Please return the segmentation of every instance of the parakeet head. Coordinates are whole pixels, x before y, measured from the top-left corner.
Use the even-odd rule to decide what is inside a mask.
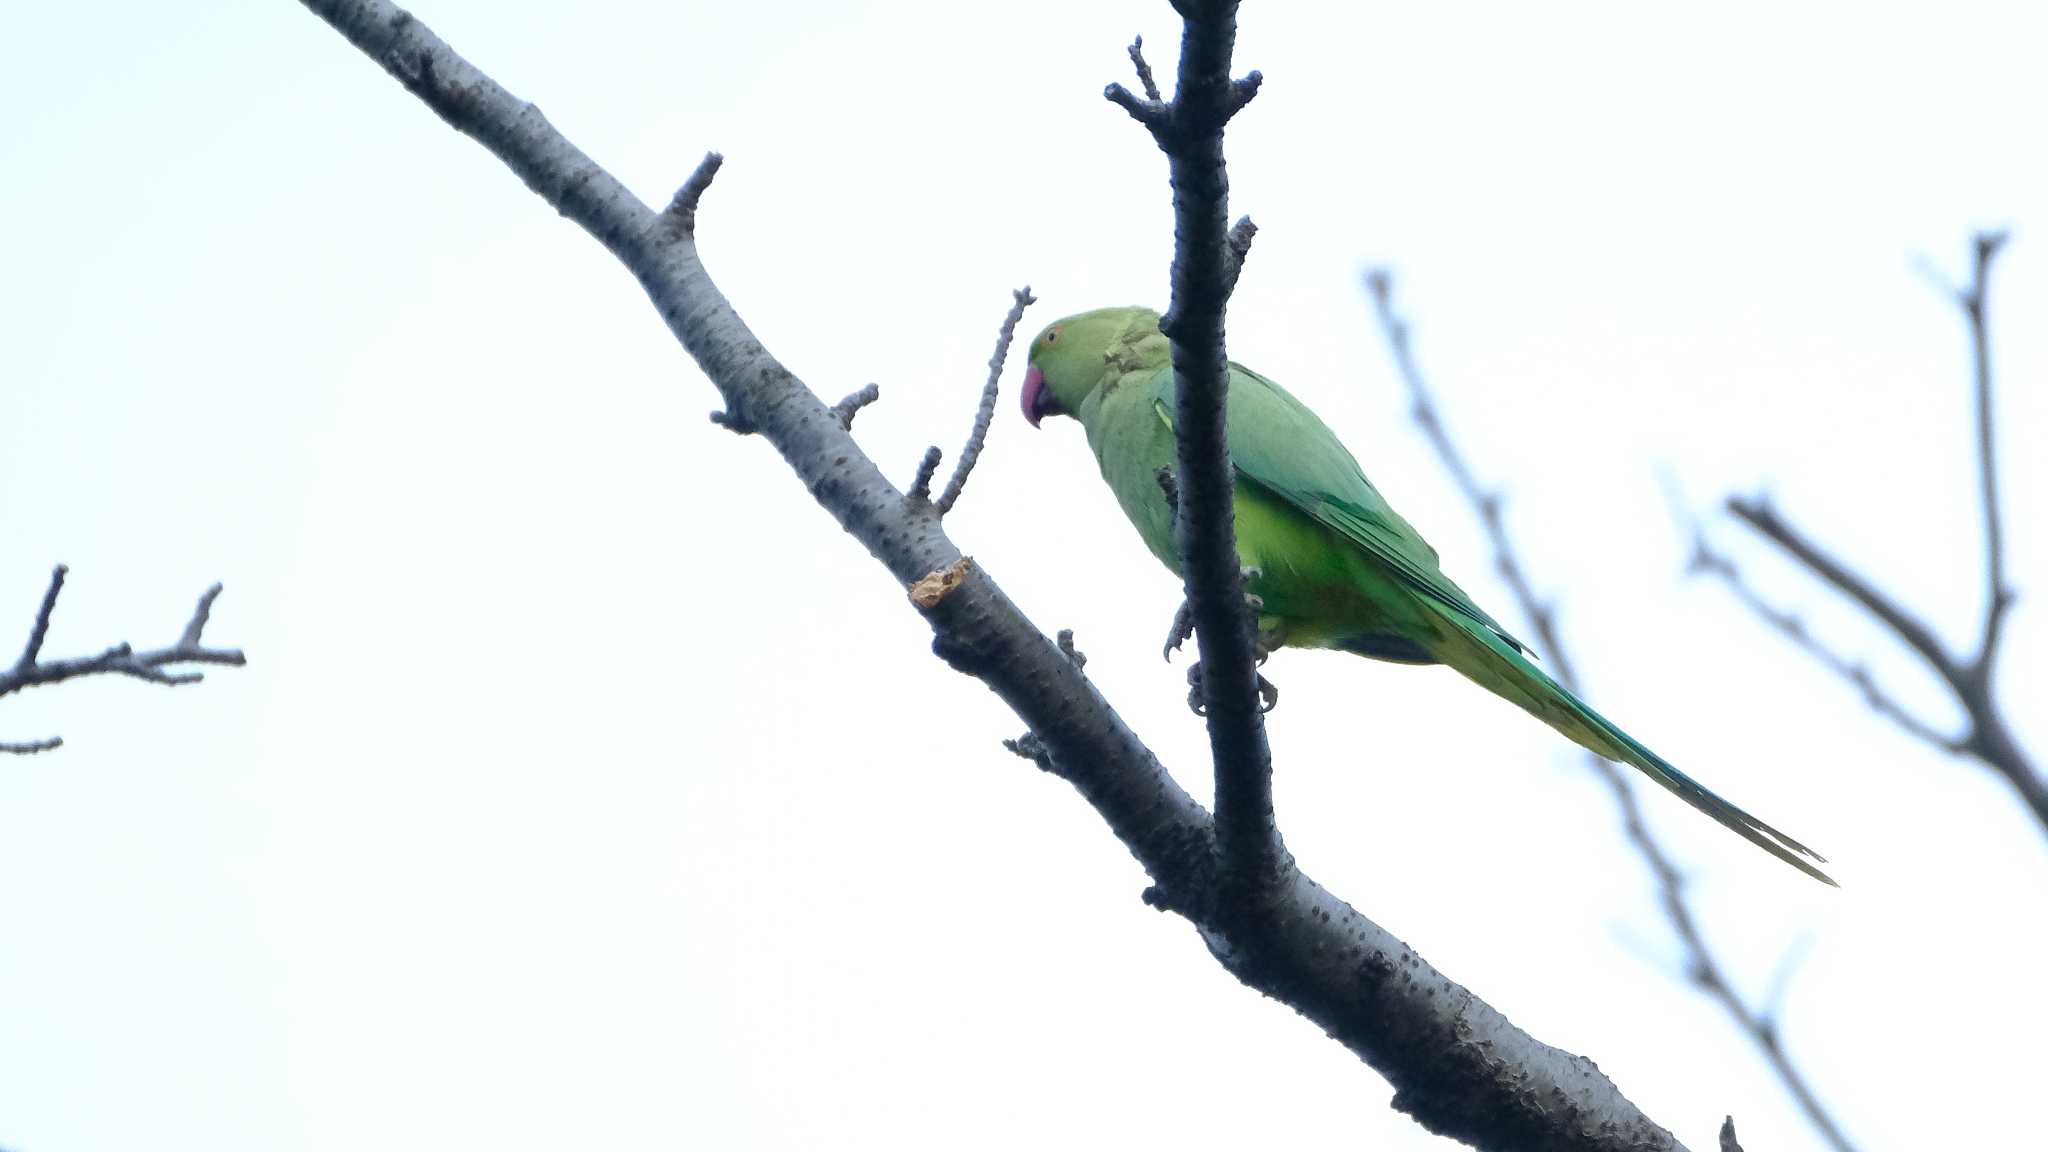
[[[1099,309],[1070,316],[1049,324],[1031,342],[1021,400],[1024,416],[1035,428],[1046,415],[1076,415],[1087,396],[1106,381],[1141,366],[1140,361],[1158,361],[1152,367],[1165,363],[1165,339],[1158,332],[1158,313],[1138,306]]]

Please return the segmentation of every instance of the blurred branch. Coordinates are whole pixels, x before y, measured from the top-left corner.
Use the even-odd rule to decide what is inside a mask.
[[[1988,319],[1988,280],[1991,262],[2008,238],[2007,232],[1980,232],[1973,238],[1974,258],[1972,281],[1968,287],[1957,292],[1957,298],[1968,319],[1971,332],[1981,500],[1987,545],[1986,562],[1987,591],[1986,614],[1976,663],[1980,680],[1989,682],[2004,622],[2015,596],[2005,577],[2002,519],[1998,491]]]
[[[1769,1008],[1752,1009],[1736,990],[1709,944],[1686,895],[1684,879],[1675,862],[1650,831],[1631,782],[1616,765],[1588,753],[1586,763],[1608,788],[1620,811],[1627,838],[1656,881],[1664,914],[1685,951],[1685,977],[1723,1008],[1733,1022],[1756,1044],[1789,1092],[1830,1147],[1849,1152],[1852,1146],[1780,1044],[1776,1020]],[[1483,487],[1449,434],[1433,393],[1416,362],[1408,329],[1394,305],[1391,273],[1373,268],[1364,278],[1397,371],[1409,391],[1413,416],[1481,522],[1499,572],[1525,618],[1530,621],[1539,651],[1551,664],[1554,677],[1575,696],[1583,692],[1574,666],[1558,632],[1555,609],[1537,595],[1506,530],[1500,495]]]
[[[1226,228],[1228,183],[1223,146],[1224,126],[1255,96],[1262,78],[1256,71],[1234,81],[1230,74],[1238,0],[1176,0],[1184,30],[1173,98],[1161,99],[1138,40],[1128,50],[1146,96],[1136,97],[1118,83],[1107,86],[1104,95],[1144,125],[1167,157],[1175,220],[1175,253],[1171,269],[1171,302],[1159,325],[1171,342],[1175,378],[1178,511],[1175,522],[1186,601],[1195,632],[1199,673],[1190,669],[1191,702],[1205,718],[1213,762],[1216,818],[1231,913],[1263,916],[1266,893],[1279,888],[1290,865],[1276,822],[1272,794],[1272,763],[1264,725],[1255,623],[1247,607],[1234,526],[1234,483],[1226,430],[1228,375],[1224,322],[1227,303],[1255,230],[1246,219],[1235,229]]]
[[[1714,548],[1703,526],[1694,521],[1682,503],[1674,502],[1674,514],[1692,537],[1692,554],[1687,571],[1711,575],[1723,582],[1739,601],[1789,641],[1857,688],[1869,706],[1911,735],[1950,752],[1963,752],[1962,742],[1942,733],[1937,727],[1914,714],[1878,684],[1866,664],[1842,654],[1819,639],[1800,615],[1772,604],[1753,587],[1732,559]]]
[[[198,682],[204,677],[196,670],[170,671],[180,665],[197,664],[240,666],[247,662],[241,650],[208,648],[202,644],[202,634],[222,585],[216,584],[203,593],[178,640],[170,646],[137,652],[125,642],[109,647],[95,656],[45,661],[41,658],[50,623],[69,569],[57,565],[36,614],[24,650],[13,666],[0,673],[0,698],[27,688],[94,675],[119,675],[170,686]],[[0,754],[30,754],[52,750],[63,745],[61,736],[22,743],[0,743]]]
[[[503,89],[389,0],[303,0],[307,5],[453,126],[488,148],[555,209],[590,233],[636,276],[660,314],[725,400],[727,410],[774,446],[823,508],[899,580],[934,631],[933,651],[998,694],[1030,728],[1030,739],[1013,742],[1018,752],[1071,781],[1152,877],[1155,902],[1191,919],[1220,963],[1245,983],[1295,1008],[1385,1076],[1396,1090],[1394,1105],[1433,1131],[1488,1149],[1592,1149],[1632,1152],[1681,1147],[1671,1134],[1640,1113],[1589,1060],[1540,1044],[1380,927],[1291,867],[1269,897],[1272,913],[1249,927],[1243,918],[1219,916],[1217,823],[1186,793],[1087,680],[1078,660],[1032,626],[986,572],[959,553],[930,504],[905,500],[851,438],[838,415],[764,348],[716,287],[698,257],[693,218],[665,221],[558,133],[536,109]]]
[[[1963,668],[1951,659],[1926,623],[1890,600],[1868,582],[1850,570],[1819,545],[1784,521],[1766,498],[1729,497],[1726,502],[1727,510],[1857,603],[1923,657],[1944,678],[1963,675]]]
[[[1969,325],[1972,349],[1980,503],[1986,540],[1986,601],[1977,652],[1969,656],[1954,655],[1922,617],[1889,597],[1814,538],[1790,524],[1765,498],[1728,497],[1725,507],[1735,517],[1857,606],[1917,655],[1951,693],[1967,720],[1964,732],[1953,736],[1914,716],[1876,686],[1863,664],[1844,659],[1811,637],[1798,617],[1774,608],[1753,592],[1732,560],[1713,551],[1696,529],[1695,565],[1722,579],[1749,608],[1857,689],[1872,708],[1915,737],[1943,751],[1971,756],[2007,780],[2031,810],[2043,833],[2048,835],[2048,781],[2020,746],[1996,697],[1996,663],[2005,620],[2016,596],[2006,579],[2002,521],[1996,471],[1992,370],[1989,347],[1988,284],[1991,263],[2008,238],[2004,232],[1984,232],[1973,237],[1973,273],[1969,285],[1951,290]]]

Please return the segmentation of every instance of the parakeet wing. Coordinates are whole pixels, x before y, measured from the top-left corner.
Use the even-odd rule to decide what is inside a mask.
[[[1486,626],[1520,651],[1529,650],[1441,572],[1436,551],[1379,495],[1353,456],[1315,413],[1272,380],[1232,361],[1226,430],[1233,464],[1242,479],[1256,483],[1358,545],[1417,594]],[[1176,402],[1173,372],[1167,367],[1148,380],[1160,418],[1172,425]]]

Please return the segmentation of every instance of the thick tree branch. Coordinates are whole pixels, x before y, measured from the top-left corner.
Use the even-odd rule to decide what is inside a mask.
[[[1228,374],[1224,327],[1226,305],[1254,231],[1247,219],[1234,232],[1226,229],[1228,184],[1223,147],[1224,126],[1257,92],[1259,73],[1234,82],[1230,76],[1237,0],[1178,0],[1184,30],[1174,97],[1160,101],[1137,42],[1129,50],[1148,96],[1142,101],[1115,84],[1105,94],[1144,124],[1168,159],[1177,242],[1171,272],[1171,300],[1160,327],[1171,340],[1175,375],[1178,506],[1176,524],[1185,594],[1193,621],[1201,674],[1199,692],[1214,764],[1216,818],[1233,909],[1255,916],[1267,891],[1277,890],[1290,865],[1273,812],[1270,751],[1263,724],[1255,624],[1248,611],[1235,538],[1232,471],[1225,420]]]
[[[1733,1022],[1755,1043],[1808,1118],[1832,1149],[1847,1152],[1853,1147],[1782,1047],[1770,1009],[1753,1009],[1744,1002],[1715,955],[1686,896],[1684,878],[1676,863],[1650,830],[1631,782],[1615,764],[1589,753],[1585,762],[1607,787],[1621,813],[1626,837],[1658,884],[1661,908],[1685,952],[1685,977],[1725,1010]],[[1481,522],[1498,571],[1532,629],[1539,652],[1549,661],[1554,677],[1575,695],[1581,692],[1576,670],[1558,632],[1555,610],[1537,595],[1506,530],[1500,496],[1483,488],[1447,430],[1433,393],[1416,362],[1407,326],[1393,304],[1391,273],[1375,268],[1365,279],[1395,366],[1409,392],[1413,416]]]
[[[90,657],[42,661],[41,656],[52,616],[69,570],[61,564],[53,570],[51,579],[34,619],[25,648],[13,666],[0,674],[0,698],[27,688],[93,675],[114,674],[166,685],[193,683],[204,678],[197,670],[172,671],[181,665],[200,664],[240,666],[247,662],[240,649],[216,649],[202,645],[203,631],[222,586],[217,583],[203,593],[177,641],[170,646],[137,652],[125,641]],[[63,739],[54,737],[26,742],[0,743],[0,754],[31,754],[60,748]]]
[[[1981,509],[1986,539],[1986,602],[1977,652],[1967,657],[1952,654],[1921,616],[1888,597],[1836,555],[1785,520],[1764,498],[1729,497],[1728,511],[1863,610],[1922,658],[1930,671],[1948,687],[1966,718],[1967,730],[1953,737],[1914,717],[1876,687],[1862,664],[1846,661],[1807,636],[1797,619],[1774,610],[1751,592],[1733,562],[1717,556],[1707,568],[1723,579],[1750,607],[1860,691],[1871,707],[1915,736],[1947,752],[1969,755],[2007,779],[2030,809],[2043,833],[2048,835],[2048,781],[2017,741],[1996,696],[1995,667],[2005,619],[2015,597],[2005,575],[2002,518],[1997,484],[1988,317],[1988,278],[1992,262],[2006,240],[2005,232],[1987,232],[1973,237],[1973,273],[1968,287],[1951,290],[1970,327]]]
[[[559,211],[597,238],[638,278],[661,315],[727,402],[779,451],[822,507],[903,583],[934,630],[934,651],[996,692],[1032,730],[1017,749],[1069,779],[1152,876],[1161,901],[1193,920],[1218,959],[1244,982],[1296,1008],[1393,1082],[1396,1105],[1431,1130],[1490,1149],[1609,1149],[1629,1152],[1680,1147],[1672,1135],[1641,1114],[1590,1061],[1540,1044],[1378,926],[1292,870],[1255,930],[1217,913],[1217,827],[1098,694],[1075,659],[1031,625],[985,571],[959,554],[930,506],[905,499],[855,444],[837,414],[772,357],[733,311],[700,264],[691,228],[664,228],[661,219],[524,105],[387,0],[305,0],[306,4],[462,132],[484,144]]]

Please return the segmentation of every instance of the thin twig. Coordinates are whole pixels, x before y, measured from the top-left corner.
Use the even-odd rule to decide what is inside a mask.
[[[684,235],[694,234],[696,215],[699,204],[723,163],[724,158],[720,153],[713,151],[707,153],[697,167],[680,187],[663,213],[664,225]]]
[[[1610,761],[1588,754],[1585,762],[1607,787],[1621,812],[1626,837],[1658,884],[1661,908],[1684,949],[1686,977],[1719,1005],[1763,1053],[1786,1088],[1831,1148],[1851,1152],[1851,1144],[1776,1039],[1775,1026],[1745,1003],[1717,960],[1687,899],[1682,872],[1650,830],[1631,782]],[[1408,329],[1393,304],[1391,274],[1374,268],[1365,279],[1396,368],[1409,392],[1415,419],[1481,522],[1499,571],[1524,617],[1530,621],[1538,649],[1550,663],[1554,678],[1574,695],[1580,692],[1578,676],[1557,629],[1555,611],[1538,598],[1506,530],[1500,496],[1484,489],[1450,436],[1433,395],[1415,360]]]
[[[1105,98],[1116,104],[1149,129],[1158,132],[1167,124],[1169,108],[1156,94],[1156,88],[1148,89],[1152,94],[1145,97],[1135,96],[1119,83],[1111,82],[1104,90]]]
[[[1974,264],[1971,285],[1957,295],[1970,323],[1982,511],[1986,539],[1987,607],[1975,669],[1979,679],[1990,680],[2005,617],[2014,597],[2005,579],[2003,535],[1997,479],[1988,321],[1988,278],[1992,261],[2007,239],[2006,232],[1985,232],[1974,237]]]
[[[1793,980],[1804,963],[1813,942],[1813,936],[1808,932],[1797,937],[1781,956],[1756,1010],[1756,1015],[1774,1037],[1778,1034],[1778,1023],[1782,1016],[1783,1006]]]
[[[869,383],[857,391],[848,395],[832,407],[832,411],[844,429],[850,430],[856,415],[861,409],[879,400],[879,386],[873,383]]]
[[[1800,615],[1769,602],[1749,581],[1732,558],[1714,547],[1703,525],[1693,518],[1668,474],[1663,478],[1673,515],[1693,544],[1687,572],[1709,575],[1721,581],[1740,602],[1790,642],[1837,675],[1856,687],[1868,706],[1916,738],[1957,755],[1966,751],[1966,739],[1945,734],[1936,726],[1914,714],[1903,703],[1880,686],[1866,663],[1843,654],[1821,640]]]
[[[1171,339],[1176,388],[1175,428],[1178,494],[1176,526],[1186,601],[1192,608],[1201,673],[1198,690],[1210,740],[1215,777],[1215,807],[1226,880],[1237,889],[1228,904],[1251,914],[1291,867],[1273,810],[1270,751],[1263,723],[1256,636],[1247,607],[1235,539],[1232,474],[1225,421],[1228,376],[1223,315],[1253,229],[1247,220],[1234,232],[1227,228],[1227,178],[1223,146],[1224,126],[1257,92],[1259,73],[1234,81],[1230,76],[1237,0],[1179,0],[1183,34],[1174,98],[1162,103],[1152,86],[1143,102],[1113,83],[1104,94],[1144,125],[1167,156],[1174,204],[1176,248],[1171,273],[1171,300],[1160,329]]]
[[[1028,285],[1013,291],[1013,304],[1001,325],[993,353],[988,363],[989,371],[969,438],[959,456],[945,489],[935,503],[936,510],[941,517],[950,512],[960,496],[982,450],[991,425],[998,396],[1000,378],[1017,327],[1026,308],[1035,301]]]
[[[204,628],[209,620],[212,606],[223,590],[223,585],[216,582],[202,594],[176,646],[180,650],[190,651],[198,649]]]
[[[1724,502],[1727,512],[1773,543],[1865,609],[1914,650],[1944,679],[1957,679],[1964,675],[1964,666],[1949,654],[1928,624],[1891,599],[1817,543],[1785,521],[1766,497],[1746,498],[1731,496]]]
[[[42,740],[20,743],[0,742],[0,754],[17,755],[31,755],[57,749],[63,745],[62,737],[51,737]]]
[[[16,665],[17,671],[34,668],[45,640],[55,606],[69,569],[60,563],[53,570],[50,582],[36,614],[26,646]]]
[[[1151,69],[1142,52],[1142,35],[1137,35],[1127,50],[1146,99],[1153,103],[1162,103],[1162,97]]]
[[[911,485],[906,494],[909,500],[919,502],[928,501],[933,480],[942,458],[941,450],[935,445],[929,446],[921,458]]]
[[[168,686],[196,682],[204,677],[196,670],[170,671],[180,665],[199,664],[239,666],[247,662],[240,649],[217,649],[204,646],[201,639],[213,605],[223,587],[217,583],[201,595],[178,640],[170,646],[138,652],[125,642],[110,647],[95,656],[45,661],[41,656],[56,603],[69,570],[60,564],[53,571],[51,580],[35,616],[28,643],[12,668],[0,674],[0,698],[28,688],[94,675],[120,675]],[[53,737],[35,741],[0,743],[0,754],[33,754],[61,747],[62,738]]]

